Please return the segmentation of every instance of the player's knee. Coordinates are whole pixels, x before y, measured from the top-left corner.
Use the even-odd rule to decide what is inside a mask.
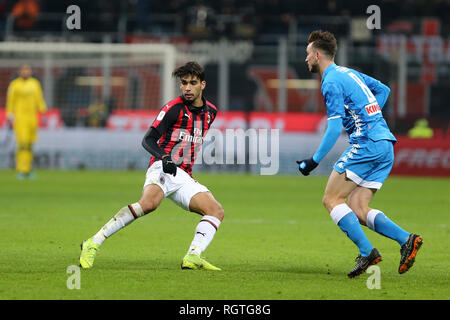
[[[325,194],[322,199],[322,203],[325,208],[329,211],[331,211],[333,207],[332,205],[333,201],[332,202],[332,197],[328,196],[330,195]]]
[[[326,209],[330,212],[331,212],[334,207],[340,204],[345,202],[345,199],[340,199],[342,198],[337,197],[327,194],[325,194],[322,199],[322,203]]]
[[[211,207],[208,211],[204,213],[206,215],[210,215],[215,217],[222,221],[225,215],[225,212],[223,208],[220,203],[217,202],[216,204]]]
[[[153,199],[141,199],[139,202],[144,213],[145,214],[147,214],[155,210],[156,210],[159,205],[159,202]]]
[[[219,205],[218,212],[217,210],[219,220],[222,221],[224,219],[225,213],[225,212],[222,206],[219,203]]]

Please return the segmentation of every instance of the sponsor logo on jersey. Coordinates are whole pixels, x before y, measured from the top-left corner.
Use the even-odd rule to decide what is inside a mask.
[[[179,130],[175,130],[173,134],[172,135],[172,140],[179,141],[184,141],[197,144],[202,144],[203,142],[202,129],[196,128],[194,128],[194,135],[190,135],[190,131],[182,129]]]
[[[376,101],[375,103],[369,104],[365,106],[366,111],[369,116],[372,116],[376,114],[381,113],[381,109]]]

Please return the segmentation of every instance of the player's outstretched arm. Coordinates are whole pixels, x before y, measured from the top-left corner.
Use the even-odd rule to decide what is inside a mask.
[[[342,118],[338,117],[339,118],[328,119],[328,126],[323,139],[318,149],[312,158],[299,161],[296,162],[299,166],[299,170],[303,175],[307,176],[313,170],[317,167],[319,163],[329,152],[332,149],[340,135],[342,128]]]
[[[325,82],[322,86],[322,93],[327,107],[328,125],[323,139],[316,153],[309,159],[302,160],[297,162],[299,166],[299,170],[303,175],[307,175],[318,166],[319,162],[325,157],[335,144],[340,134],[342,127],[342,118],[345,114],[344,104],[345,104],[341,85],[333,82]]]

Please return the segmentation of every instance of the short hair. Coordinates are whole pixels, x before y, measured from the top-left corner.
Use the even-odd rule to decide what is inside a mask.
[[[315,49],[319,49],[323,51],[326,55],[333,59],[335,57],[337,49],[337,41],[335,37],[331,32],[319,30],[318,30],[311,32],[311,33],[308,38],[308,44],[313,42],[313,45],[312,45]]]
[[[205,77],[205,73],[203,67],[201,67],[198,63],[194,61],[189,61],[191,62],[188,62],[184,65],[179,67],[173,71],[172,76],[175,77],[182,79],[181,78],[188,75],[195,76],[201,81],[204,81]]]

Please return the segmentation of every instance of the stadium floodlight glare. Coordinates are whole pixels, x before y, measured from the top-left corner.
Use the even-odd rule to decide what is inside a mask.
[[[0,42],[0,67],[10,67],[18,63],[27,63],[45,67],[49,65],[52,67],[79,66],[81,61],[83,61],[83,66],[93,66],[93,64],[104,69],[114,65],[115,58],[120,57],[123,66],[124,62],[136,63],[156,63],[160,66],[159,70],[159,74],[161,81],[160,105],[170,101],[176,93],[175,82],[170,75],[175,68],[177,56],[175,46],[170,44],[152,43],[136,44],[96,43],[50,42]],[[70,57],[73,59],[66,58],[64,62],[61,62],[61,56]]]

